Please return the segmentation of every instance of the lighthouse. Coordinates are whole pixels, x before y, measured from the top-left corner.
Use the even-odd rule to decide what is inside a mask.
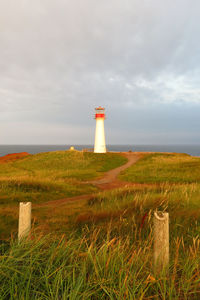
[[[96,126],[95,138],[94,153],[106,153],[105,136],[104,126],[105,114],[105,108],[104,108],[100,106],[97,108],[95,108],[95,112]]]

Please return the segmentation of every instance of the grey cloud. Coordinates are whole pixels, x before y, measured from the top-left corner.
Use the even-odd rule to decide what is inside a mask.
[[[198,37],[200,26],[199,16],[200,2],[196,0],[191,1],[187,0],[162,1],[158,0],[141,1],[137,0],[103,0],[99,1],[89,0],[57,0],[11,1],[4,0],[0,1],[0,106],[2,123],[10,134],[1,136],[3,142],[12,143],[13,137],[10,129],[9,120],[16,122],[14,126],[20,131],[22,124],[31,124],[31,130],[34,142],[39,142],[41,134],[45,129],[54,126],[55,130],[49,129],[45,143],[52,143],[57,141],[57,136],[65,131],[70,139],[76,138],[78,144],[84,135],[87,143],[90,139],[86,131],[94,126],[93,113],[93,108],[100,104],[106,106],[108,113],[108,132],[109,140],[118,143],[116,130],[118,130],[118,139],[125,141],[132,140],[132,128],[136,128],[135,137],[139,141],[142,135],[144,140],[152,136],[152,141],[162,135],[162,129],[168,132],[167,141],[171,140],[170,131],[178,138],[182,135],[181,141],[191,141],[195,142],[199,137],[198,131],[195,126],[199,126],[198,117],[196,112],[199,108],[200,98],[199,88],[200,80],[200,42]],[[185,129],[185,117],[187,120],[188,103],[194,103],[189,110],[191,115],[189,125]],[[161,128],[157,135],[153,137],[157,127]],[[196,135],[188,135],[192,129]],[[19,141],[23,142],[23,137],[21,132]],[[171,122],[170,115],[171,113],[175,121]],[[75,128],[82,128],[82,134]],[[178,116],[181,110],[184,117]],[[24,131],[24,141],[27,135]],[[41,130],[37,129],[40,123]],[[65,134],[63,142],[67,139]],[[70,133],[74,131],[76,135]]]

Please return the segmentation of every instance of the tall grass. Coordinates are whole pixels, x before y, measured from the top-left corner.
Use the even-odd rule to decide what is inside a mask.
[[[43,237],[36,237],[32,236],[32,240],[28,240],[19,244],[13,241],[1,247],[0,274],[0,299],[199,299],[200,293],[200,241],[198,237],[194,238],[189,245],[185,245],[183,236],[171,241],[171,258],[169,275],[154,276],[152,269],[152,231],[144,240],[136,236],[137,240],[130,234],[123,236],[116,233],[112,228],[112,222],[110,222],[108,227],[107,232],[94,228],[83,227],[81,236],[77,231],[68,232],[60,238],[50,235]]]

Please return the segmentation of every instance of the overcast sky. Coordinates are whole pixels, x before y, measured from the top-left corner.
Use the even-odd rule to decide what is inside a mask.
[[[1,0],[0,2],[0,144],[93,144],[95,128],[94,107],[101,105],[105,106],[107,117],[105,124],[107,144],[193,144],[200,142],[200,0],[194,0]]]

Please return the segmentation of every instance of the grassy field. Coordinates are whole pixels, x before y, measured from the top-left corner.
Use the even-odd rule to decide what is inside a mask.
[[[0,204],[17,203],[20,201],[32,201],[35,203],[47,201],[64,197],[68,197],[82,194],[92,192],[95,190],[93,186],[89,184],[81,184],[86,180],[101,176],[104,172],[117,167],[125,163],[128,159],[118,154],[102,154],[96,155],[93,153],[80,152],[76,151],[72,152],[68,151],[57,151],[55,152],[42,153],[34,155],[31,155],[25,158],[10,163],[0,164]]]
[[[107,153],[109,154],[98,154],[75,151],[58,151],[54,152],[42,153],[28,156],[25,158],[12,162],[0,164],[0,237],[2,238],[8,236],[12,230],[12,229],[17,228],[18,210],[18,202],[30,201],[34,204],[42,203],[53,200],[69,197],[96,192],[98,189],[91,184],[84,182],[90,179],[100,177],[107,171],[117,167],[125,163],[128,160],[120,154]],[[45,213],[45,208],[40,210]]]
[[[200,299],[200,196],[199,167],[200,159],[180,154],[153,154],[144,157],[120,176],[124,180],[136,183],[132,186],[103,192],[98,191],[88,199],[63,204],[56,208],[46,207],[42,209],[35,207],[33,211],[33,218],[37,219],[33,227],[30,239],[18,245],[15,236],[0,246],[1,255],[0,266],[0,299],[161,299]],[[169,212],[170,224],[170,257],[169,274],[154,275],[152,263],[153,235],[153,228],[152,223],[153,213],[156,209]],[[45,237],[41,230],[41,223],[49,223]]]
[[[160,183],[164,182],[175,183],[189,183],[200,182],[200,158],[190,156],[186,154],[170,154],[154,153],[156,154],[145,155],[139,162],[123,172],[120,177],[122,180],[126,180],[131,182],[144,183]]]

